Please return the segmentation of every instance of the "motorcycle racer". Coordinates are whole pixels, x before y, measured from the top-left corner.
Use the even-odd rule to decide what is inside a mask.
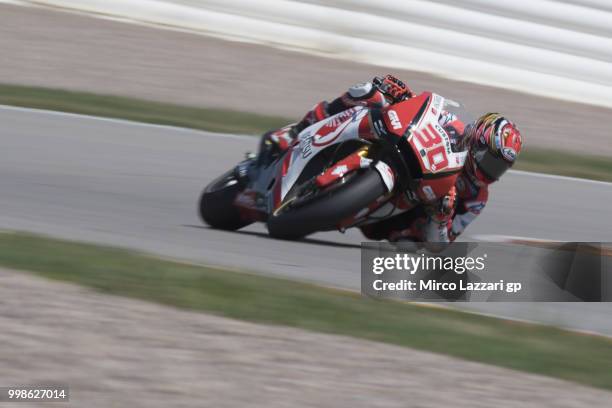
[[[301,131],[307,127],[326,118],[356,106],[364,106],[370,108],[381,108],[402,101],[415,95],[403,82],[391,75],[387,75],[383,78],[377,76],[370,82],[360,83],[351,87],[343,94],[331,102],[323,101],[316,104],[298,123],[290,125],[264,135],[262,147],[266,150],[276,150],[285,151]]]
[[[459,199],[451,224],[446,228],[449,240],[453,241],[481,212],[485,206],[488,199],[488,186],[498,180],[515,162],[522,149],[522,136],[516,125],[497,113],[489,113],[478,119],[476,123],[471,126],[466,140],[470,145],[470,152],[464,170],[457,180],[456,186]]]
[[[484,115],[474,123],[466,124],[454,114],[449,112],[442,112],[439,119],[440,124],[450,137],[453,150],[469,150],[468,159],[454,187],[440,200],[376,223],[362,226],[361,230],[367,238],[377,240],[386,239],[390,241],[407,240],[423,242],[452,242],[481,212],[488,200],[488,186],[499,179],[507,169],[512,166],[521,149],[522,141],[520,133],[514,124],[499,114],[491,113]],[[317,104],[297,123],[263,135],[260,157],[275,156],[286,150],[303,129],[326,118],[356,106],[364,106],[370,108],[380,108],[416,96],[402,81],[388,74],[384,78],[376,77],[371,81],[355,85],[339,97],[329,103],[324,101]]]
[[[464,231],[466,227],[478,217],[486,205],[489,197],[489,185],[498,180],[514,163],[522,148],[522,135],[514,124],[498,113],[487,113],[472,124],[465,126],[460,143],[469,149],[469,154],[465,165],[454,186],[447,195],[434,205],[420,209],[409,215],[401,214],[378,224],[361,228],[365,236],[371,239],[387,239],[391,241],[408,240],[423,242],[452,242]],[[462,128],[457,122],[456,128]]]

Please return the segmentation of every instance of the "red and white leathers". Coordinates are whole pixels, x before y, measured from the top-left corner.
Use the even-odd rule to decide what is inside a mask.
[[[489,196],[488,189],[489,184],[476,180],[464,170],[457,180],[456,185],[457,201],[451,223],[447,226],[448,240],[452,241],[465,230],[466,227],[478,217],[486,205]]]
[[[265,135],[264,141],[276,146],[282,151],[288,148],[296,137],[298,133],[307,127],[324,119],[356,106],[363,106],[371,108],[380,108],[409,97],[413,96],[412,91],[401,81],[390,75],[388,75],[383,78],[377,77],[372,80],[374,81],[357,84],[351,87],[343,94],[329,103],[326,101],[319,102],[296,124],[290,125],[269,133]]]
[[[437,205],[441,206],[440,210],[427,213],[416,219],[408,230],[391,231],[390,236],[391,240],[407,239],[425,242],[452,242],[464,231],[466,227],[478,217],[486,205],[488,198],[488,184],[475,179],[464,169],[459,176],[453,189]]]
[[[449,242],[454,240],[483,210],[488,200],[488,186],[499,179],[515,162],[522,149],[523,142],[521,134],[516,125],[498,113],[487,113],[474,122],[463,128],[463,136],[460,142],[469,149],[469,154],[462,172],[458,178],[453,190],[442,200],[441,207],[450,209],[450,215],[446,217],[435,214],[431,215],[425,223],[421,220],[413,225],[423,225],[423,241]],[[452,201],[456,200],[456,204],[448,206],[446,200]],[[452,130],[447,129],[452,138]]]
[[[475,178],[464,168],[455,185],[445,196],[436,202],[422,208],[418,208],[376,224],[363,227],[362,231],[369,239],[386,239],[390,241],[407,240],[422,242],[451,242],[478,216],[488,200],[488,184]],[[438,120],[440,124],[450,137],[452,146],[460,150],[464,141],[466,125],[454,114],[449,112],[443,112]]]

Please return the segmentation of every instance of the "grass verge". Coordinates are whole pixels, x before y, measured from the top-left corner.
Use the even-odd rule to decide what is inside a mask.
[[[550,327],[509,321],[453,311],[422,307],[404,303],[369,299],[356,294],[291,281],[169,261],[125,250],[57,240],[21,233],[1,233],[0,238],[0,265],[11,268],[32,271],[45,277],[84,285],[106,293],[142,299],[182,308],[208,312],[227,317],[262,323],[291,326],[309,330],[350,336],[440,353],[466,359],[559,378],[612,390],[612,340],[601,337],[578,334]]]
[[[0,84],[0,104],[58,111],[129,120],[148,123],[183,127],[217,132],[245,134],[260,134],[270,129],[279,127],[291,122],[289,119],[219,109],[199,108],[170,104],[116,96],[102,95],[45,88]]]
[[[558,151],[547,151],[529,148],[522,153],[516,164],[516,169],[521,170],[575,177],[596,180],[612,182],[612,158],[592,155],[582,155]]]
[[[124,119],[149,123],[175,126],[219,132],[247,134],[261,134],[268,130],[280,127],[295,120],[286,118],[267,116],[221,109],[199,108],[107,95],[101,95],[44,88],[0,84],[0,104],[43,109],[90,115]],[[581,155],[558,151],[527,149],[521,156],[516,166],[517,169],[606,181],[612,181],[612,158],[592,155]]]

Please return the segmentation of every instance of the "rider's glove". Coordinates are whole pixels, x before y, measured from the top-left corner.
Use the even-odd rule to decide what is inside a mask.
[[[413,92],[400,80],[395,77],[391,75],[386,75],[384,78],[376,77],[373,79],[372,83],[380,92],[386,96],[390,103],[396,103],[410,98],[414,96]]]
[[[455,209],[457,192],[455,185],[449,191],[442,199],[440,203],[439,209],[440,213],[444,214],[448,216],[452,215]]]
[[[433,220],[441,224],[446,223],[452,216],[454,212],[456,204],[456,198],[457,192],[455,186],[453,186],[446,195],[432,205],[428,205],[425,207],[426,211],[431,217]]]

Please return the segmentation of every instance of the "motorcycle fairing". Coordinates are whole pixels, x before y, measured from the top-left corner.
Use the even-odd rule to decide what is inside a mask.
[[[445,98],[436,94],[426,92],[416,97],[384,108],[383,116],[387,130],[398,137],[406,137],[417,157],[425,178],[429,175],[438,175],[442,173],[451,173],[462,169],[468,152],[453,152],[450,137],[439,123],[439,118],[444,110]]]
[[[432,201],[444,195],[454,184],[457,175],[465,160],[466,153],[456,153],[452,152],[449,136],[439,124],[438,119],[444,107],[444,97],[430,93],[423,93],[415,98],[384,108],[377,115],[377,120],[368,108],[359,106],[348,109],[313,125],[303,130],[281,159],[268,167],[257,170],[256,183],[250,187],[256,192],[256,204],[251,196],[248,204],[244,206],[262,213],[269,214],[277,209],[283,202],[310,161],[322,151],[332,146],[354,139],[363,140],[367,133],[383,131],[395,137],[405,137],[419,162],[422,172],[419,176],[417,191],[411,191],[412,203]],[[384,196],[342,224],[347,225],[363,222],[369,215],[387,212],[387,206],[380,208],[390,197]],[[392,172],[388,166],[377,168],[388,188],[394,188],[390,181],[396,177],[392,174],[385,180],[386,173]],[[390,212],[394,215],[407,210],[412,206],[398,206],[393,203],[396,208]]]
[[[433,202],[446,195],[455,183],[467,157],[468,152],[453,152],[450,137],[439,123],[439,117],[443,113],[446,99],[439,95],[431,93],[424,93],[414,98],[385,108],[373,120],[373,126],[379,134],[390,134],[394,137],[406,137],[419,162],[422,174],[417,178],[415,191],[407,191],[406,195],[410,196],[401,195],[386,201],[374,203],[363,209],[349,219],[342,221],[339,226],[341,230],[356,225],[363,225],[403,213],[413,208],[420,203]]]
[[[298,140],[287,154],[286,158],[287,162],[287,171],[282,175],[279,193],[281,202],[291,189],[306,166],[312,158],[316,156],[319,152],[333,145],[352,139],[360,139],[359,123],[367,117],[368,108],[358,106],[339,113],[323,121],[314,124],[303,130],[298,136]]]

